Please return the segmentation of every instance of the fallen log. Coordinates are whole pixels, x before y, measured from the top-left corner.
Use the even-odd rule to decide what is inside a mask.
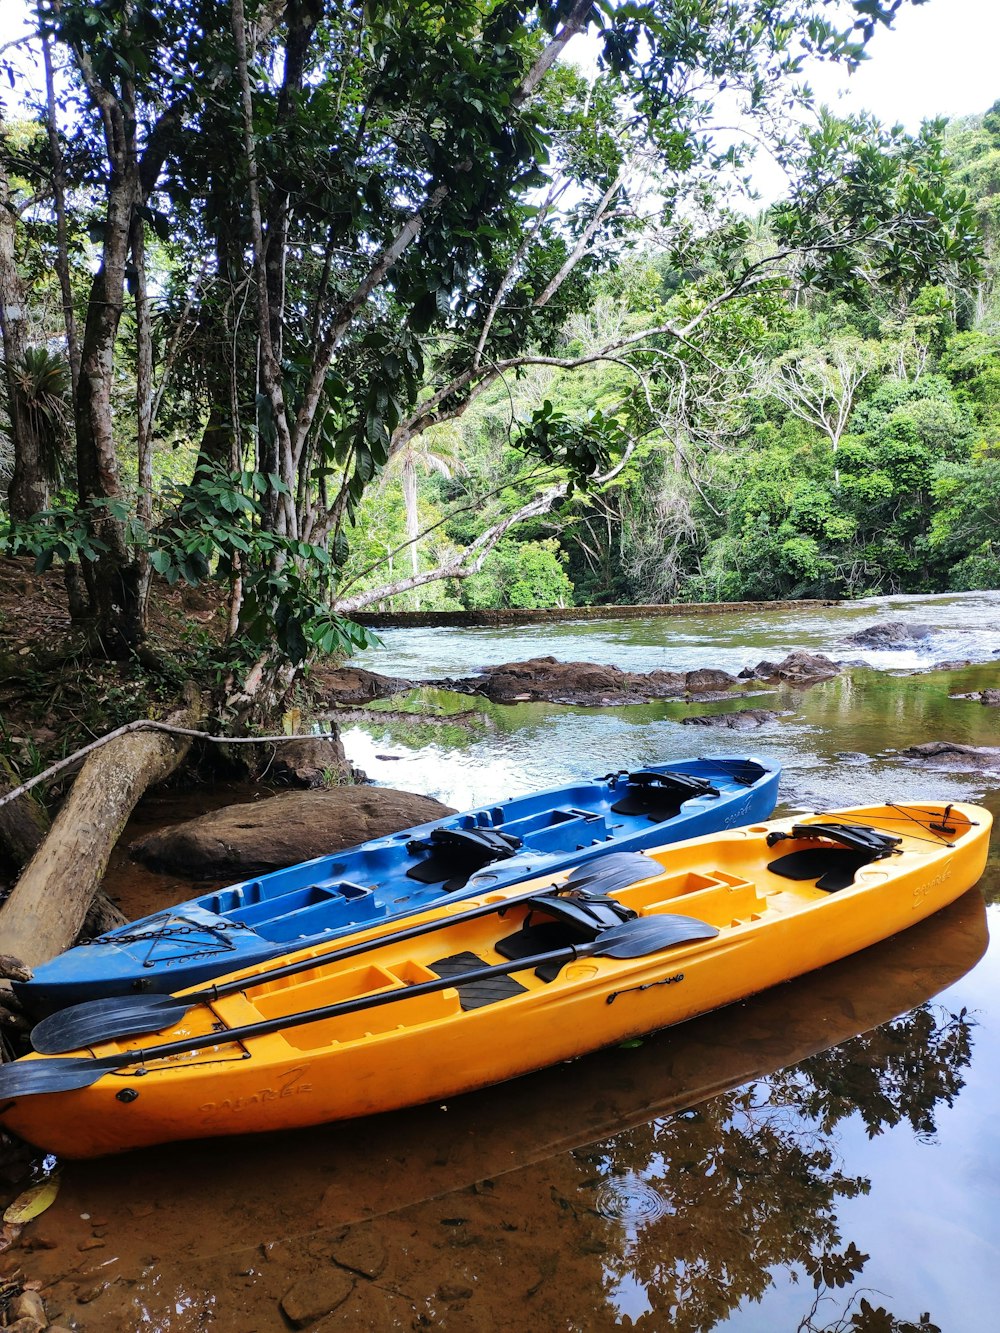
[[[0,804],[0,854],[19,870],[30,860],[45,837],[48,827],[48,819],[42,806],[29,793],[24,793],[16,800],[9,803]],[[0,796],[14,790],[19,783],[19,779],[7,760],[0,756]]]
[[[111,853],[135,805],[148,787],[166,779],[183,760],[191,743],[190,738],[157,731],[138,731],[117,737],[88,756],[49,832],[0,910],[0,953],[9,954],[33,968],[73,945],[94,902]],[[168,720],[178,726],[196,726],[200,713],[200,700],[192,689],[184,706]]]
[[[0,856],[18,873],[22,872],[49,832],[50,822],[44,807],[30,793],[24,793],[14,802],[0,805]],[[81,934],[83,938],[89,939],[125,923],[127,918],[102,891],[98,890],[86,915]],[[17,776],[4,758],[0,755],[0,795],[12,791],[17,783]],[[5,957],[0,956],[0,978],[22,979],[16,974],[4,969]]]

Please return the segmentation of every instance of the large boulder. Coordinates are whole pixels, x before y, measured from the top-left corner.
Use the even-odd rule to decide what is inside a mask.
[[[838,675],[840,668],[823,654],[812,654],[803,650],[790,652],[779,664],[761,660],[749,673],[753,678],[782,681],[796,685],[809,685]]]
[[[882,649],[902,648],[924,646],[926,641],[935,632],[932,626],[922,623],[884,622],[869,626],[846,636],[842,641],[848,645]]]
[[[364,703],[406,692],[413,688],[413,682],[402,678],[389,677],[357,667],[347,666],[338,669],[318,667],[313,671],[312,680],[322,701],[335,705]]]
[[[291,792],[251,803],[229,806],[149,835],[130,846],[131,854],[150,868],[196,879],[227,879],[262,874],[452,814],[451,809],[428,797],[384,787],[349,786],[331,789]]]
[[[439,682],[444,687],[467,693],[483,694],[496,703],[536,701],[597,706],[646,702],[653,699],[682,698],[691,693],[704,694],[726,690],[736,683],[735,678],[722,670],[696,670],[685,673],[656,670],[649,673],[626,672],[615,666],[583,662],[566,662],[547,656],[485,668],[474,676]]]

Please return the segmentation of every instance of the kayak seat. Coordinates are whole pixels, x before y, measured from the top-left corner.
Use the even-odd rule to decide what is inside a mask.
[[[658,773],[654,771],[642,770],[629,774],[626,793],[610,808],[615,813],[644,815],[652,822],[661,822],[678,816],[683,802],[700,795],[720,795],[719,791],[706,779],[683,773]]]
[[[856,873],[862,866],[895,854],[901,839],[897,836],[881,832],[866,825],[818,821],[812,824],[794,825],[790,831],[771,831],[765,840],[770,848],[787,839],[831,840],[820,845],[795,850],[768,864],[767,869],[778,875],[798,881],[815,880],[817,888],[833,893],[852,884]]]
[[[497,976],[457,986],[462,1011],[467,1011],[488,1005],[526,991],[525,986],[508,976]],[[431,970],[441,977],[457,976],[485,966],[485,961],[469,950],[436,961],[429,965]]]
[[[412,856],[424,852],[430,853],[406,871],[407,877],[428,884],[441,883],[445,891],[454,891],[464,886],[471,875],[488,864],[514,856],[523,845],[522,840],[516,836],[482,828],[472,829],[436,828],[426,840],[414,840],[406,845]]]
[[[777,875],[797,881],[815,880],[817,888],[830,892],[835,892],[851,885],[858,870],[875,859],[870,853],[845,848],[825,847],[814,847],[793,851],[767,864],[767,869]]]
[[[604,930],[636,917],[637,913],[614,899],[603,895],[574,894],[563,897],[541,896],[535,899],[521,929],[497,942],[495,950],[510,961],[550,952],[593,940]],[[543,963],[534,970],[541,981],[551,982],[567,960]],[[534,922],[535,912],[540,909],[553,916],[554,920]]]

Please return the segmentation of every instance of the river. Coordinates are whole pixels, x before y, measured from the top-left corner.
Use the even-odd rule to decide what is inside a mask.
[[[1000,1278],[1000,1138],[995,1127],[1000,1061],[1000,947],[988,944],[999,923],[1000,873],[996,852],[981,886],[932,920],[843,963],[679,1028],[450,1103],[291,1135],[183,1146],[63,1167],[59,1198],[4,1258],[41,1282],[50,1317],[86,1330],[246,1333],[288,1329],[611,1330],[771,1333],[846,1330],[907,1333],[925,1314],[942,1333],[985,1333],[995,1327]],[[460,807],[587,775],[693,753],[761,753],[783,762],[782,809],[938,797],[982,800],[1000,817],[1000,771],[928,770],[898,753],[919,740],[1000,746],[1000,710],[952,696],[1000,684],[1000,593],[887,600],[807,611],[557,624],[520,629],[388,631],[359,664],[422,681],[407,703],[420,717],[351,728],[345,738],[351,757],[377,781],[426,792]],[[714,701],[594,709],[531,704],[502,707],[439,690],[433,682],[485,664],[546,654],[640,669],[741,668],[797,647],[860,663],[810,690],[782,689]],[[845,634],[879,619],[932,625],[924,649],[873,654],[841,645]],[[776,720],[749,733],[687,727],[684,715],[751,706],[773,708]],[[139,897],[151,891],[148,876],[118,861],[114,890]],[[929,668],[959,658],[973,664],[946,672]]]

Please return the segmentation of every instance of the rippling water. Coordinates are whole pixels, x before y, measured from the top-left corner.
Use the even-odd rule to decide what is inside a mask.
[[[1000,590],[949,595],[887,597],[803,610],[706,615],[697,613],[637,620],[564,621],[499,628],[380,630],[384,647],[359,656],[356,661],[375,670],[423,681],[468,674],[478,667],[550,654],[567,661],[582,660],[612,664],[629,671],[680,670],[715,667],[735,673],[765,657],[773,661],[798,648],[826,654],[836,660],[862,661],[881,669],[904,669],[964,658],[987,662],[1000,654]],[[860,648],[844,643],[848,634],[885,621],[927,626],[931,632],[917,647],[890,651]]]
[[[926,771],[899,758],[898,750],[929,739],[1000,747],[1000,711],[949,697],[1000,683],[1000,592],[941,597],[881,599],[838,607],[732,615],[666,617],[642,621],[555,622],[550,626],[385,631],[383,648],[365,654],[358,663],[385,673],[428,682],[408,703],[428,718],[351,728],[344,735],[351,758],[375,781],[424,792],[459,807],[683,754],[761,751],[784,763],[783,801],[794,807],[833,806],[889,799],[916,799],[929,791]],[[636,671],[720,667],[733,674],[764,659],[777,660],[798,648],[880,668],[851,667],[840,676],[804,691],[755,683],[720,702],[667,703],[598,709],[536,703],[504,705],[435,690],[433,681],[472,673],[479,666],[545,655],[610,664]],[[932,626],[926,648],[873,651],[844,645],[847,634],[889,620]],[[684,725],[692,713],[729,712],[750,707],[767,708],[782,715],[766,726],[745,732]],[[977,797],[1000,781],[1000,772],[935,774],[933,790],[948,798]],[[934,662],[971,660],[972,666],[946,672],[928,672]],[[449,724],[456,711],[468,715]]]
[[[1000,917],[976,889],[943,913],[876,948],[756,998],[666,1032],[442,1105],[289,1135],[178,1146],[103,1162],[66,1165],[57,1204],[24,1233],[36,1248],[0,1257],[42,1281],[50,1314],[85,1330],[264,1333],[300,1326],[323,1330],[643,1330],[647,1333],[815,1333],[908,1333],[925,1312],[944,1333],[993,1333],[1000,1286],[1000,1138],[996,1125],[1000,1060],[1000,955],[987,936]],[[351,756],[380,781],[438,795],[459,806],[669,755],[754,751],[781,759],[785,805],[812,807],[925,796],[981,798],[1000,816],[1000,773],[924,770],[899,756],[904,745],[933,738],[1000,746],[1000,710],[948,696],[998,684],[997,593],[895,600],[807,612],[567,625],[511,631],[394,631],[364,665],[429,681],[491,663],[545,653],[630,667],[742,666],[801,647],[857,661],[860,651],[836,646],[846,633],[878,620],[905,619],[937,626],[929,653],[899,653],[871,664],[896,669],[967,657],[976,664],[956,671],[899,676],[860,667],[817,687],[704,703],[585,710],[527,703],[504,708],[426,687],[409,700],[425,717],[351,729]],[[781,714],[756,732],[718,732],[681,724],[692,711],[727,711],[753,704]],[[183,894],[183,886],[119,864],[111,888],[122,895]],[[1000,900],[1000,868],[994,856],[981,887]]]

